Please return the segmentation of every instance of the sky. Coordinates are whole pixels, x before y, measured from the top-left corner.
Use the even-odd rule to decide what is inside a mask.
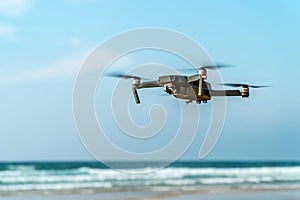
[[[187,35],[204,47],[214,61],[232,64],[236,67],[220,71],[224,82],[231,82],[268,85],[272,87],[252,91],[248,99],[228,98],[225,124],[220,139],[206,160],[300,160],[300,129],[299,118],[300,108],[299,104],[300,66],[299,54],[300,50],[300,17],[298,1],[240,1],[236,0],[220,1],[157,1],[139,1],[135,0],[121,1],[72,0],[52,1],[22,0],[0,1],[0,138],[0,161],[23,160],[88,160],[93,159],[81,143],[75,127],[72,108],[72,98],[74,83],[80,67],[91,51],[108,38],[125,31],[145,27],[155,27],[171,29]],[[183,62],[165,53],[163,61],[157,52],[145,51],[123,58],[123,64],[130,70],[130,66],[154,61],[177,65]],[[157,89],[141,93],[146,106],[139,111],[135,110],[133,118],[145,125],[149,120],[145,115],[146,109],[157,100],[166,105],[176,106],[177,99],[169,97],[152,98],[154,94],[163,92]],[[199,133],[191,146],[183,156],[182,159],[196,159],[203,136],[200,128]],[[115,133],[117,130],[114,123],[107,119],[106,128]],[[171,124],[177,121],[169,117],[165,132],[173,132]],[[210,104],[200,105],[204,120]],[[96,104],[97,109],[107,104],[110,100]],[[171,110],[171,117],[179,113]],[[100,118],[104,116],[101,112],[96,114]],[[133,144],[125,142],[125,147]],[[129,106],[134,110],[134,103]],[[166,141],[170,136],[163,137]],[[118,65],[112,69],[118,70]]]

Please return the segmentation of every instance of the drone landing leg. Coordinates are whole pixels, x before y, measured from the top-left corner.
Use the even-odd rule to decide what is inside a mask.
[[[136,87],[132,87],[133,95],[135,99],[136,103],[136,104],[140,104],[140,100],[138,95]]]

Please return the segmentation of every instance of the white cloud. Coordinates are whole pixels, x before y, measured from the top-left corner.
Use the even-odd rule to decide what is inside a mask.
[[[7,14],[5,15],[18,16],[24,14],[25,12],[31,8],[31,2],[28,0],[0,0],[0,13]]]
[[[10,38],[14,38],[15,37],[15,33],[17,30],[17,28],[11,26],[1,25],[0,26],[0,37]]]
[[[12,16],[19,16],[23,14],[29,9],[31,8],[31,4],[30,0],[0,0],[0,14],[2,14]],[[19,30],[12,26],[2,25],[0,23],[0,37],[4,37],[10,39],[15,39],[15,32]]]
[[[75,79],[77,74],[79,71],[81,66],[87,57],[88,53],[83,53],[78,56],[78,54],[71,57],[58,60],[50,64],[40,67],[33,69],[31,66],[30,70],[16,71],[12,71],[5,74],[0,72],[0,85],[5,86],[3,85],[20,84],[29,83],[41,81],[54,80],[60,80]],[[128,55],[119,59],[113,64],[114,68],[113,70],[117,70],[122,67],[125,71],[124,66],[134,66],[135,59]],[[110,56],[113,54],[110,52],[104,52],[103,56],[104,55]],[[30,67],[30,64],[23,64]],[[11,69],[15,69],[13,66]]]
[[[19,71],[8,75],[4,75],[0,76],[0,84],[3,85],[12,84],[27,83],[37,81],[45,80],[58,79],[75,78],[76,75],[82,63],[84,58],[82,57],[75,57],[73,58],[68,58],[59,60],[47,66],[40,68],[33,69],[26,71]]]

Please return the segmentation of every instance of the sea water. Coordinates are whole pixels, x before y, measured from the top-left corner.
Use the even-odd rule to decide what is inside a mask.
[[[98,162],[37,162],[3,163],[0,164],[0,195],[11,194],[20,192],[37,191],[61,192],[69,190],[79,190],[94,189],[98,191],[117,190],[128,191],[137,190],[172,190],[175,188],[196,189],[218,187],[231,187],[236,188],[243,187],[259,189],[300,189],[300,162],[196,162],[185,162],[181,161],[172,164],[165,168],[156,170],[150,173],[128,173],[109,168],[105,165]],[[130,165],[132,171],[141,169],[134,168],[140,163],[132,163],[120,162],[120,166],[128,169]]]

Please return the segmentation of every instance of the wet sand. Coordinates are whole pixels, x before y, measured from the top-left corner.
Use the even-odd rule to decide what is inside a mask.
[[[238,190],[230,189],[232,190],[204,191],[153,191],[141,192],[137,191],[133,192],[128,191],[112,192],[105,192],[89,194],[78,194],[44,195],[40,194],[19,196],[0,197],[1,200],[62,200],[60,199],[69,200],[161,200],[199,200],[225,200],[223,199],[238,200],[242,199],[245,200],[253,200],[251,199],[260,200],[270,199],[275,200],[300,200],[300,190]]]

